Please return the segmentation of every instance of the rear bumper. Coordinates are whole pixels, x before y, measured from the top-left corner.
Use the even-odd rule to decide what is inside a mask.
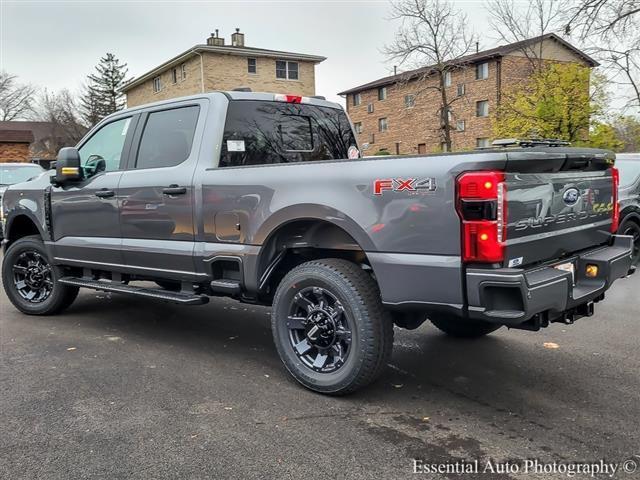
[[[483,269],[468,269],[466,274],[468,309],[468,316],[472,318],[506,325],[517,326],[537,316],[544,316],[543,321],[553,321],[565,318],[571,319],[590,314],[592,302],[601,300],[605,291],[619,278],[626,276],[631,268],[632,237],[614,235],[612,245],[592,249],[557,263],[573,262],[575,266],[575,281],[570,272],[554,268],[554,264],[526,270],[504,268],[491,270]],[[598,266],[598,275],[594,278],[587,278],[585,272],[587,264]]]

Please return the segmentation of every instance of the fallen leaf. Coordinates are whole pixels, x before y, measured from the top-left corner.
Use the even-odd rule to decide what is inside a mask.
[[[67,351],[72,351],[76,350],[76,347],[71,347],[67,348]]]
[[[424,417],[423,416],[422,421],[426,421],[425,422],[430,420],[430,417]]]
[[[269,378],[271,377],[267,374],[263,375],[267,378]]]
[[[391,385],[395,388],[401,388],[405,385],[401,384],[393,384]]]
[[[552,342],[546,342],[542,345],[547,349],[558,349],[559,347],[560,346],[556,343]]]
[[[231,410],[234,408],[232,407],[224,407],[225,410]]]

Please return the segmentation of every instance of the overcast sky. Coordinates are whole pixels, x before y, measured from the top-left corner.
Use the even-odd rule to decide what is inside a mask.
[[[245,35],[246,44],[250,46],[322,55],[328,59],[317,67],[316,89],[318,94],[337,100],[336,92],[391,74],[394,66],[386,62],[379,50],[394,37],[395,23],[388,20],[390,6],[386,0],[372,1],[208,1],[60,1],[0,0],[0,69],[19,76],[22,81],[55,90],[66,88],[76,90],[104,53],[111,52],[128,64],[130,76],[140,75],[196,44],[204,43],[207,36],[217,27],[227,40],[237,26]],[[455,1],[465,11],[478,32],[487,31],[486,18],[481,1]],[[481,48],[492,47],[496,42],[485,35],[481,40]]]

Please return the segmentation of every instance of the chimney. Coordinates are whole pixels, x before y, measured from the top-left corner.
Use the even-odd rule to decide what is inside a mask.
[[[231,36],[231,42],[232,46],[241,47],[245,47],[244,34],[240,33],[240,29],[236,27],[236,31]]]
[[[475,43],[476,49],[476,53],[479,53],[479,41],[476,41]]]
[[[224,39],[223,37],[219,37],[218,30],[216,28],[215,33],[211,33],[211,35],[207,40],[207,45],[214,46],[224,46]]]

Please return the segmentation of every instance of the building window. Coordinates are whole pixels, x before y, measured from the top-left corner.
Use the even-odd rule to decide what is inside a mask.
[[[489,114],[489,105],[487,100],[483,100],[481,101],[477,101],[476,104],[476,116],[479,117],[487,117]]]
[[[370,139],[369,143],[372,144],[376,143],[375,142],[375,134],[373,133],[370,134]]]
[[[449,109],[447,109],[447,118],[450,125],[453,122],[454,118],[452,111]]]
[[[420,144],[418,144],[418,154],[426,154],[426,144],[422,143]]]
[[[480,80],[487,79],[489,75],[489,66],[488,62],[484,62],[476,65],[476,80]]]
[[[476,141],[476,147],[479,148],[486,148],[490,146],[489,139],[489,138],[484,137],[482,138],[477,138]]]
[[[362,134],[363,132],[362,122],[357,122],[355,123],[354,124],[354,129],[357,135],[358,134]]]
[[[382,118],[378,119],[378,128],[379,132],[385,132],[389,129],[388,128],[387,118]]]
[[[444,152],[449,152],[449,149],[446,142],[441,142],[441,151]]]
[[[155,93],[160,92],[162,88],[160,75],[158,76],[153,79],[153,90]]]
[[[280,79],[297,80],[299,79],[299,75],[298,62],[292,62],[288,61],[278,60],[276,63],[276,78]]]
[[[465,120],[458,120],[456,123],[456,131],[461,132],[465,131]]]
[[[181,65],[181,80],[185,80],[187,75],[186,68],[186,64],[184,63],[182,64]]]
[[[359,106],[361,103],[361,94],[359,93],[357,93],[353,95],[353,106]]]
[[[450,71],[446,71],[444,74],[444,83],[445,87],[450,87],[452,84],[452,76]]]
[[[251,74],[257,74],[257,60],[254,58],[248,58],[247,61],[247,65],[248,73]]]
[[[175,84],[177,83],[178,79],[178,75],[177,68],[173,68],[171,72],[172,83]]]
[[[387,97],[387,87],[381,87],[379,88],[378,89],[378,100],[381,101],[386,99]]]
[[[404,99],[405,107],[407,108],[411,108],[415,106],[415,95],[411,94],[407,95],[405,95]]]
[[[457,87],[457,96],[460,97],[464,95],[465,95],[465,84],[458,84]]]
[[[367,112],[369,113],[373,113],[374,111],[374,107],[372,103],[369,103],[367,106]]]

